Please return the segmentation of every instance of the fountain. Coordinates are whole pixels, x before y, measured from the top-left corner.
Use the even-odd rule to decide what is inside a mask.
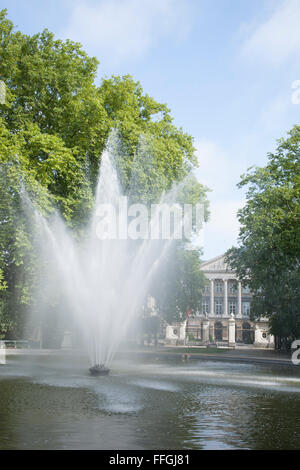
[[[105,150],[102,156],[94,208],[91,219],[83,240],[79,242],[58,213],[49,219],[44,217],[35,209],[35,231],[39,256],[44,266],[36,296],[37,310],[45,316],[43,304],[45,298],[60,305],[61,315],[70,312],[69,321],[74,322],[79,331],[89,355],[91,366],[89,370],[92,375],[108,375],[113,358],[121,341],[144,305],[153,276],[157,276],[159,267],[173,242],[172,238],[164,240],[147,236],[136,239],[126,237],[122,225],[120,203],[124,202],[124,196],[121,190],[118,176],[113,162],[115,158],[111,150]],[[157,217],[150,217],[148,226],[155,229],[160,222]],[[116,217],[118,217],[118,234],[114,232]],[[103,235],[103,226],[108,229]],[[34,321],[41,323],[43,318]],[[137,186],[135,180],[133,186]]]
[[[103,364],[97,364],[93,366],[89,369],[91,375],[98,376],[104,375],[108,375],[110,370],[109,368],[105,367],[105,365]]]

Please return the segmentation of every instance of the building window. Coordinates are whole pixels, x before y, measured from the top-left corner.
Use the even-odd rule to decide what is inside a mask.
[[[233,282],[229,284],[229,292],[233,294],[237,292],[237,284],[234,282]]]
[[[248,294],[250,293],[250,289],[247,285],[242,287],[242,292]]]
[[[223,282],[221,281],[216,281],[215,284],[215,289],[216,293],[222,293],[223,291]]]
[[[202,305],[202,314],[208,314],[209,312],[209,302],[207,300],[203,300]]]
[[[236,313],[236,301],[232,300],[230,300],[229,303],[229,314],[231,314],[235,315]]]
[[[243,316],[249,316],[250,314],[250,302],[242,302],[242,312]]]
[[[173,332],[174,335],[178,335],[178,330],[176,329],[174,329]]]
[[[222,301],[220,300],[216,300],[215,303],[215,314],[218,315],[222,315]]]
[[[206,284],[204,288],[204,292],[207,293],[209,293],[210,289],[210,285],[208,284]]]

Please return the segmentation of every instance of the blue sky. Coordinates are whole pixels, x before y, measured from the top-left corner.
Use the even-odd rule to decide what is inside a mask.
[[[238,231],[237,210],[244,202],[244,192],[236,188],[240,175],[253,165],[264,165],[267,160],[267,153],[274,150],[278,138],[282,137],[299,121],[300,101],[297,91],[300,87],[300,21],[300,0],[53,0],[46,2],[34,0],[11,0],[7,2],[0,0],[0,8],[8,8],[8,17],[25,33],[32,34],[47,28],[62,38],[68,38],[82,43],[87,52],[100,60],[99,77],[128,73],[141,82],[145,91],[159,101],[167,103],[171,109],[175,124],[194,136],[200,168],[196,172],[199,181],[210,187],[211,219],[204,229],[204,259],[217,256],[236,243]]]

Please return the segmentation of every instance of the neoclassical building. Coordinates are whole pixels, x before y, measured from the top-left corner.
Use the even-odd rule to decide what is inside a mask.
[[[207,279],[207,284],[203,292],[202,309],[195,316],[187,318],[183,322],[172,325],[168,325],[166,329],[166,341],[172,343],[180,343],[188,341],[189,343],[200,344],[216,343],[227,345],[234,347],[237,345],[253,345],[257,347],[274,348],[274,337],[268,333],[268,321],[265,317],[253,323],[250,319],[251,299],[252,295],[248,287],[243,285],[236,277],[236,275],[225,262],[225,255],[221,255],[202,264],[202,269]]]

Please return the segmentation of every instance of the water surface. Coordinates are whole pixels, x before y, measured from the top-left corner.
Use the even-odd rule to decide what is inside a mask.
[[[215,361],[192,361],[186,364],[175,361],[166,362],[152,359],[141,361],[115,361],[110,377],[89,377],[87,360],[78,356],[54,354],[39,356],[8,356],[8,364],[0,367],[0,449],[300,449],[300,368],[257,364],[228,363]]]

